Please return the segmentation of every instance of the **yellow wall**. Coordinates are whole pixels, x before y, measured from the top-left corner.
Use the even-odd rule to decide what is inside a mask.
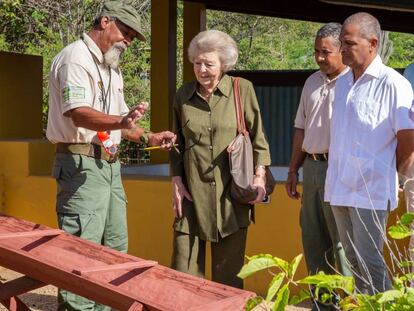
[[[45,141],[34,140],[30,141],[0,141],[0,193],[2,187],[4,204],[1,208],[4,213],[46,225],[56,227],[54,208],[56,187],[55,182],[48,174],[52,165],[50,161],[53,156],[53,147]],[[128,208],[128,223],[129,229],[130,253],[143,258],[156,260],[163,265],[169,265],[172,248],[172,230],[171,187],[169,178],[140,178],[136,176],[128,176],[123,179],[129,203]],[[299,204],[286,198],[282,184],[278,184],[271,204],[257,206],[257,224],[250,226],[247,248],[247,254],[269,253],[289,260],[301,252],[301,242],[298,221]],[[268,277],[264,272],[261,277],[254,277],[248,280],[246,284],[247,289],[259,292],[264,292]],[[305,271],[303,264],[299,275],[304,276]]]

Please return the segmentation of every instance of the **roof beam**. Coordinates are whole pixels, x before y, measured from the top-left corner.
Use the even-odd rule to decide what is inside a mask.
[[[346,5],[333,4],[315,0],[281,0],[277,1],[269,0],[229,0],[225,1],[219,0],[185,0],[192,2],[204,3],[207,9],[233,12],[257,15],[270,16],[291,19],[308,21],[324,23],[333,21],[342,22],[350,15],[363,10],[372,14],[380,21],[381,27],[385,30],[401,32],[414,33],[413,13],[398,11],[390,9],[368,8],[364,8]]]

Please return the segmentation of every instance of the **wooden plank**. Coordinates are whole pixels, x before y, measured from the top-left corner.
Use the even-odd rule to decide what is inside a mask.
[[[72,236],[64,232],[53,239],[47,238],[6,239],[0,240],[0,265],[19,272],[46,283],[51,284],[83,296],[121,311],[128,311],[135,302],[142,304],[145,311],[186,311],[198,306],[208,306],[217,301],[224,301],[228,298],[241,295],[253,296],[253,293],[234,288],[179,272],[157,264],[150,269],[108,270],[108,266],[115,265],[122,265],[133,262],[140,262],[145,260]],[[0,216],[0,233],[5,233],[17,231],[28,231],[36,229],[48,229],[47,227],[10,217]],[[231,311],[244,310],[244,299],[233,299]],[[73,273],[73,270],[84,271],[104,267],[105,273],[86,273],[81,276]]]
[[[129,311],[140,311],[144,310],[144,308],[142,304],[136,301],[135,301],[128,310]]]
[[[141,260],[143,261],[131,262],[130,262],[119,264],[106,265],[79,270],[73,270],[73,273],[79,275],[79,276],[91,273],[98,272],[112,271],[116,270],[129,269],[136,269],[143,268],[152,267],[158,264],[158,262],[149,260]]]
[[[40,281],[31,278],[26,276],[25,276],[0,284],[0,302],[10,298],[36,289],[47,285]]]
[[[4,301],[0,301],[0,303],[4,305],[9,311],[31,311],[29,307],[28,308],[21,300],[16,297],[13,297]]]
[[[188,310],[189,311],[205,311],[218,310],[223,311],[244,310],[243,306],[244,306],[248,299],[254,296],[255,295],[237,295],[239,296],[234,296],[203,305],[199,306],[197,306]]]
[[[119,310],[127,310],[136,300],[129,297],[115,288],[110,288],[110,286],[98,283],[63,270],[43,261],[39,261],[29,253],[24,252],[20,250],[11,250],[0,246],[0,262],[2,266],[19,272],[28,275],[45,283],[54,285],[90,299],[112,307]]]
[[[30,311],[30,309],[17,297],[11,297],[7,299],[0,299],[0,304],[4,305],[8,310],[13,311]],[[6,284],[0,281],[0,295],[3,294],[2,287],[3,284]]]
[[[47,230],[37,230],[22,232],[2,233],[0,233],[0,239],[23,238],[32,237],[36,237],[55,236],[59,235],[64,231],[57,229],[49,229]]]

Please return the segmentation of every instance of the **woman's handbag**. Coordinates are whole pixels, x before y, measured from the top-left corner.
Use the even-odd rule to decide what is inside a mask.
[[[255,199],[257,195],[257,190],[252,188],[254,176],[253,149],[249,133],[246,128],[243,105],[241,101],[239,82],[240,78],[236,77],[234,80],[233,85],[237,123],[237,136],[230,144],[227,149],[229,155],[230,169],[232,177],[231,190],[231,195],[237,202],[245,204]],[[266,168],[266,183],[265,187],[267,196],[273,192],[276,183],[271,172],[267,166]]]

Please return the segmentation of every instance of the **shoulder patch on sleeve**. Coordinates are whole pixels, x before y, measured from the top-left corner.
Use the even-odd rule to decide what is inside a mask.
[[[75,99],[85,99],[85,89],[84,87],[74,86],[67,86],[63,88],[62,93],[64,101],[67,101]]]

